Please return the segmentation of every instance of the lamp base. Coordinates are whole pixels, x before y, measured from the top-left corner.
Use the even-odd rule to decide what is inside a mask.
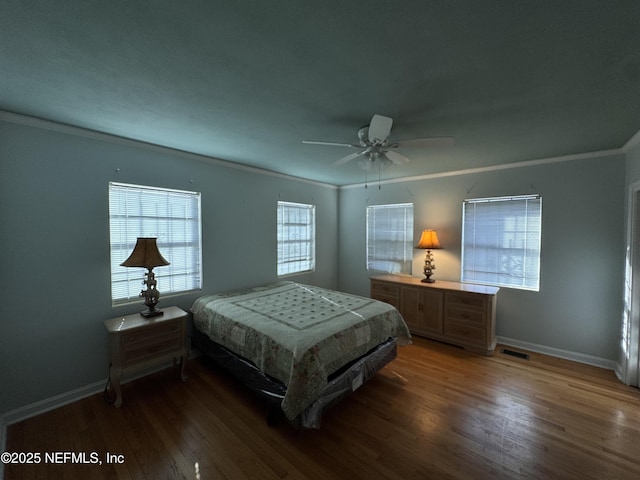
[[[433,283],[436,281],[430,277],[433,275],[433,271],[436,268],[433,260],[433,256],[432,252],[428,248],[425,258],[425,262],[423,271],[426,278],[422,279],[421,282],[426,283]]]
[[[140,314],[141,315],[146,318],[150,318],[163,315],[164,312],[162,310],[158,310],[154,309],[155,310],[149,310],[141,311]]]

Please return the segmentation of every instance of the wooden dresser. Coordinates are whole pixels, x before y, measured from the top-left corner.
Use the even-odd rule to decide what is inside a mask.
[[[495,323],[496,301],[499,288],[493,287],[436,280],[434,283],[423,283],[420,278],[396,275],[379,275],[371,278],[371,297],[388,303],[396,307],[403,316],[412,333],[434,339],[461,346],[470,351],[486,355],[492,355],[496,346]]]

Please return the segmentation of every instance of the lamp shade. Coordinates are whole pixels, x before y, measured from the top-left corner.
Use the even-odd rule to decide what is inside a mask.
[[[167,260],[163,258],[158,249],[156,242],[157,238],[138,238],[134,249],[130,256],[122,263],[119,265],[127,267],[144,267],[150,269],[157,266],[169,265],[170,264]]]
[[[436,249],[440,249],[442,248],[439,242],[436,231],[427,229],[428,230],[423,230],[420,240],[416,248],[421,249],[425,249],[429,250]]]

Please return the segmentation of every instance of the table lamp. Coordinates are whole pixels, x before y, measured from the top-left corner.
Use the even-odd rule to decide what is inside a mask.
[[[148,309],[139,313],[146,318],[162,315],[163,311],[155,308],[159,300],[160,294],[156,287],[157,283],[152,269],[157,266],[163,266],[171,264],[167,260],[163,258],[158,249],[156,242],[157,238],[145,238],[139,237],[133,251],[129,257],[119,265],[127,267],[143,267],[148,269],[143,284],[147,285],[146,289],[141,291],[139,296],[145,298],[145,304]]]
[[[430,278],[435,267],[431,250],[442,248],[439,242],[436,231],[428,229],[422,231],[422,234],[419,243],[415,248],[427,250],[426,255],[424,269],[424,274],[426,278],[420,280],[425,283],[433,283],[436,281]]]

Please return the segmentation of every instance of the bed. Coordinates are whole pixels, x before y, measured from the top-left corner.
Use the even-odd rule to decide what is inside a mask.
[[[410,343],[410,333],[400,313],[391,305],[372,299],[293,282],[278,282],[269,284],[200,297],[194,303],[191,309],[194,320],[193,342],[195,347],[234,375],[270,405],[270,422],[281,416],[294,425],[306,428],[318,428],[324,411],[355,390],[396,357],[397,346]]]

